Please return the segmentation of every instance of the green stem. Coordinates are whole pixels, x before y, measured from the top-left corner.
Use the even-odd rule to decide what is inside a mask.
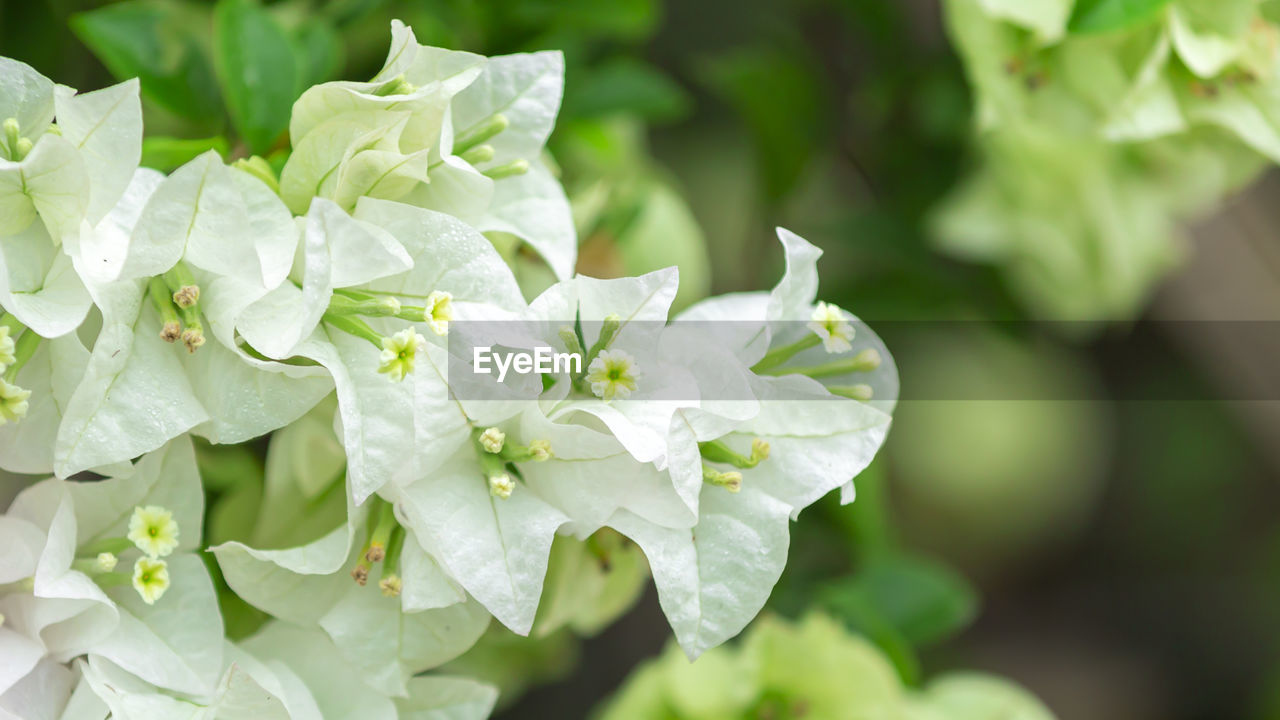
[[[123,572],[115,571],[116,572],[103,573],[92,576],[94,581],[101,588],[106,588],[124,585],[129,585],[132,581],[131,575]]]
[[[793,343],[771,350],[758,362],[750,369],[754,372],[760,374],[767,370],[778,366],[800,352],[816,346],[821,343],[821,338],[815,334],[810,333],[801,339]]]
[[[495,114],[486,120],[459,134],[455,139],[453,145],[453,154],[458,156],[503,132],[509,125],[508,119],[503,114]]]
[[[756,467],[760,463],[760,458],[746,457],[729,448],[724,442],[718,440],[699,443],[699,451],[704,460],[731,465],[741,469],[748,469]]]
[[[101,553],[108,552],[117,555],[135,546],[127,537],[113,537],[94,541],[77,549],[77,555],[82,556],[90,556],[95,557]]]
[[[365,339],[381,351],[383,337],[371,328],[366,322],[354,317],[334,314],[327,312],[323,315],[323,321],[337,329],[359,338]]]
[[[381,298],[357,299],[344,295],[335,294],[331,298],[326,312],[336,315],[346,316],[361,315],[369,317],[389,317],[396,316],[401,309],[400,304],[393,299]]]
[[[859,372],[866,372],[876,369],[879,365],[878,356],[875,362],[870,361],[862,352],[856,356],[813,366],[797,367],[774,368],[758,371],[758,375],[777,376],[795,374],[803,375],[814,378],[836,376]]]
[[[864,384],[854,384],[856,385],[828,386],[827,390],[835,395],[864,402],[871,400],[873,397],[873,390],[870,385]]]
[[[15,337],[25,330],[26,326],[23,324],[11,313],[5,313],[0,316],[0,326],[4,326],[9,327],[11,336]]]
[[[5,370],[4,380],[9,383],[15,382],[18,373],[34,354],[43,338],[30,329],[26,329],[18,338],[15,344],[14,356],[16,360]]]
[[[392,532],[386,551],[386,555],[384,560],[382,575],[385,577],[392,574],[399,574],[399,562],[406,539],[406,532],[403,527],[397,524]]]
[[[377,554],[370,558],[371,562],[377,562],[386,556],[387,549],[393,532],[399,526],[394,516],[394,506],[385,500],[380,502],[376,512],[376,524],[369,540],[370,551]]]
[[[167,325],[171,323],[181,325],[176,306],[173,301],[172,294],[163,278],[159,277],[151,277],[148,283],[148,294],[157,311],[161,317],[163,323]]]

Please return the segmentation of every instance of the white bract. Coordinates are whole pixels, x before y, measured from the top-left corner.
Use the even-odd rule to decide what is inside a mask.
[[[92,245],[109,212],[116,207],[141,157],[142,121],[136,79],[102,90],[79,94],[71,88],[56,86],[24,63],[0,57],[0,219],[0,306],[43,336],[56,337],[74,330],[84,319],[91,305],[81,275],[89,263],[83,245]]]
[[[184,437],[130,465],[126,475],[95,482],[75,482],[50,478],[23,491],[0,520],[0,612],[6,617],[0,635],[0,707],[25,684],[62,675],[47,665],[59,666],[81,656],[108,661],[138,680],[179,693],[204,694],[213,690],[222,661],[222,622],[207,569],[194,551],[200,547],[203,510],[203,494],[190,442]],[[148,517],[166,517],[165,528],[180,532],[166,559],[150,558],[129,539],[131,520],[140,509]],[[66,700],[53,695],[40,700],[52,704]]]

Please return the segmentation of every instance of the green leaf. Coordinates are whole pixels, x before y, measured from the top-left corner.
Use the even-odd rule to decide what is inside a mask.
[[[1161,9],[1168,4],[1171,0],[1079,0],[1068,23],[1069,30],[1074,33],[1092,33],[1128,30],[1149,20]]]
[[[207,490],[222,492],[232,491],[242,484],[249,484],[258,487],[262,487],[264,472],[262,462],[250,448],[240,445],[214,445],[202,440],[196,440],[197,460],[201,476]]]
[[[205,123],[221,117],[221,102],[212,66],[201,44],[208,21],[207,12],[197,4],[181,5],[164,1],[129,0],[72,16],[71,28],[117,79],[140,78],[143,97],[167,110],[189,119]]]
[[[343,55],[341,39],[330,24],[321,20],[310,20],[300,25],[292,30],[298,61],[298,85],[294,91],[299,95],[309,87],[334,79],[341,67]]]
[[[691,101],[688,93],[672,79],[648,63],[629,58],[616,60],[595,68],[579,82],[567,86],[563,114],[572,117],[591,117],[618,114],[629,114],[652,121],[673,121],[684,117],[690,111]]]
[[[219,79],[234,126],[254,154],[265,154],[288,126],[292,105],[297,95],[299,71],[292,40],[271,15],[253,0],[219,0],[214,12],[214,57]]]
[[[941,563],[919,557],[899,554],[884,556],[874,559],[850,580],[828,588],[827,597],[835,610],[869,610],[889,624],[914,646],[925,645],[941,641],[967,626],[975,617],[978,605],[977,594],[962,576]],[[845,612],[846,618],[858,625],[863,618]]]
[[[770,199],[781,198],[796,185],[819,146],[828,140],[826,118],[833,117],[826,103],[826,93],[820,86],[821,71],[810,56],[801,51],[789,52],[778,49],[744,49],[715,58],[704,66],[702,76],[709,87],[736,110],[752,134],[767,194]]]
[[[229,143],[223,135],[204,138],[189,139],[161,136],[143,138],[141,165],[165,172],[169,172],[183,165],[209,150],[215,150],[225,158],[229,152]]]

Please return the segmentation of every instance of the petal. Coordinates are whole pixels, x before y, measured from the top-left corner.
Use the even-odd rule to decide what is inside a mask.
[[[143,126],[138,79],[131,80],[96,91],[77,94],[69,88],[59,86],[54,97],[58,126],[63,134],[80,152],[89,176],[90,188],[87,220],[94,225],[116,205],[138,166],[141,156]]]
[[[464,447],[439,469],[400,490],[398,501],[408,525],[434,548],[438,563],[505,625],[520,634],[527,634],[532,625],[546,570],[548,555],[555,532],[568,518],[524,488],[518,488],[506,501],[491,497],[471,447]]]
[[[706,487],[700,500],[701,516],[693,530],[662,528],[623,511],[609,524],[642,547],[651,567],[658,590],[660,603],[682,648],[691,659],[737,635],[762,608],[785,566],[789,541],[789,506],[745,484],[741,492],[735,495],[714,487]]]

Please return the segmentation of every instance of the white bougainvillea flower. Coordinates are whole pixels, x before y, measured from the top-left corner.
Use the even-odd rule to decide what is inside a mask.
[[[183,717],[268,720],[301,720],[421,717],[416,713],[462,720],[483,720],[492,709],[498,692],[493,687],[459,677],[425,676],[408,681],[406,695],[393,698],[370,687],[349,671],[346,660],[323,633],[272,622],[236,646],[228,642],[224,649],[225,668],[214,690],[206,695],[175,694],[139,680],[109,661],[92,656],[75,664],[80,680],[69,700],[62,694],[60,716],[68,720],[101,720],[109,714],[117,720],[148,720]]]
[[[242,599],[295,627],[322,629],[347,663],[359,670],[364,683],[388,695],[404,695],[413,676],[456,657],[472,645],[488,626],[489,616],[478,603],[469,600],[422,549],[412,531],[403,534],[402,547],[371,563],[367,558],[368,548],[357,539],[372,530],[366,508],[351,508],[349,522],[307,545],[279,550],[257,550],[240,543],[226,543],[213,548],[227,582]],[[402,592],[387,598],[374,581],[390,576],[387,565],[396,564]]]
[[[168,589],[170,585],[168,566],[165,561],[148,557],[139,557],[135,563],[131,580],[134,588],[142,599],[149,605],[154,605]]]
[[[452,98],[477,79],[486,60],[481,55],[420,46],[409,27],[393,20],[391,46],[386,65],[371,82],[328,82],[308,89],[294,105],[289,131],[294,148],[280,178],[282,196],[297,215],[305,213],[313,197],[323,197],[350,211],[361,196],[393,200],[401,198],[420,183],[429,181],[432,148],[437,144]]]
[[[825,350],[829,353],[839,353],[848,352],[851,348],[854,332],[852,325],[847,321],[845,313],[838,306],[824,302],[818,302],[806,326],[821,338]]]
[[[412,328],[407,328],[382,339],[382,351],[379,357],[379,363],[378,372],[386,375],[394,381],[398,382],[404,380],[405,376],[413,372],[416,355],[425,349],[425,338]]]
[[[0,595],[0,611],[6,618],[0,633],[0,655],[10,662],[0,664],[0,707],[20,693],[19,684],[28,673],[38,672],[44,660],[62,664],[82,655],[111,662],[138,679],[173,692],[199,694],[211,693],[222,664],[222,623],[208,570],[194,552],[200,547],[203,495],[190,441],[179,440],[127,467],[127,474],[94,482],[71,482],[52,478],[23,490],[0,521],[0,584],[7,588]],[[151,560],[126,537],[135,508],[154,505],[170,508],[174,522],[187,529],[168,561]]]
[[[449,330],[449,322],[453,319],[452,302],[452,295],[446,291],[437,290],[429,294],[426,300],[424,317],[428,327],[438,336],[448,335]]]
[[[12,472],[36,475],[52,475],[54,467],[53,447],[48,438],[56,436],[64,408],[83,377],[89,354],[75,333],[43,341],[32,356],[16,375],[15,384],[31,392],[25,417],[19,422],[8,422],[0,427],[0,468]]]
[[[129,521],[128,539],[151,558],[162,558],[172,553],[178,546],[179,529],[171,511],[159,506],[136,507]]]
[[[643,375],[636,365],[634,357],[622,350],[607,350],[601,352],[589,365],[586,380],[590,385],[593,394],[607,402],[616,398],[626,400],[637,388],[637,380]]]
[[[570,208],[561,185],[541,156],[552,130],[563,93],[564,60],[558,51],[490,57],[478,78],[453,99],[437,148],[433,149],[430,182],[417,186],[403,201],[455,215],[483,231],[505,232],[525,240],[546,261],[558,279],[569,278],[576,260],[577,239]]]
[[[353,495],[360,503],[385,484],[397,479],[407,482],[441,462],[470,437],[470,428],[444,390],[445,349],[426,321],[425,303],[436,293],[448,293],[451,318],[511,317],[526,306],[510,271],[486,238],[454,217],[400,203],[364,198],[350,217],[325,199],[313,202],[297,279],[301,287],[285,285],[242,313],[238,327],[248,343],[267,356],[282,359],[297,355],[316,360],[331,373],[337,388]],[[396,373],[401,383],[379,371],[384,340],[397,334],[433,340],[415,347],[412,372]],[[392,362],[388,368],[408,370],[408,366]]]
[[[138,163],[141,151],[141,111],[136,80],[93,92],[77,94],[70,88],[56,86],[22,63],[0,57],[0,74],[7,78],[0,92],[0,119],[4,124],[0,139],[0,305],[45,338],[67,334],[82,322],[92,302],[77,271],[88,266],[83,255],[81,236],[92,237],[118,203]]]
[[[82,221],[94,226],[115,205],[141,157],[142,120],[137,79],[98,91],[80,94],[70,88],[55,85],[24,63],[0,57],[0,74],[7,78],[0,92],[0,112],[3,129],[0,139],[0,236],[21,233],[39,217],[55,243],[79,235]]]
[[[691,528],[641,517],[625,508],[608,519],[608,525],[637,541],[649,558],[662,605],[682,647],[691,658],[737,634],[762,607],[785,565],[790,522],[802,509],[837,487],[847,487],[846,500],[852,500],[851,478],[867,466],[887,435],[896,381],[887,362],[877,363],[875,383],[886,392],[877,405],[838,397],[813,378],[804,376],[807,349],[829,363],[829,354],[816,348],[822,339],[803,324],[812,319],[817,283],[815,263],[821,252],[793,234],[779,231],[787,256],[787,272],[774,291],[716,298],[692,307],[676,320],[731,321],[729,337],[737,337],[725,350],[738,358],[737,364],[721,357],[720,374],[737,375],[750,366],[759,370],[748,375],[754,403],[742,403],[753,412],[729,421],[727,416],[681,409],[666,438],[669,481],[688,492],[690,472],[696,472],[696,523]],[[853,355],[849,372],[837,375],[871,374],[865,356]],[[870,331],[858,328],[862,342],[878,342]]]
[[[216,442],[241,442],[282,426],[304,413],[331,389],[331,383],[320,368],[288,366],[251,355],[236,339],[234,319],[250,304],[284,282],[293,259],[297,232],[293,218],[267,186],[250,174],[224,166],[216,154],[208,152],[157,184],[149,171],[135,176],[134,183],[151,189],[135,217],[121,220],[129,250],[119,268],[121,279],[90,287],[96,303],[102,311],[103,325],[83,377],[64,409],[55,450],[55,471],[62,475],[125,460],[154,449],[188,430]],[[200,288],[197,305],[180,309],[164,287],[156,293],[157,273],[171,277],[180,270],[188,274],[182,284]],[[180,334],[168,329],[178,323],[182,312]],[[120,437],[119,427],[130,427],[128,435]],[[205,342],[206,328],[215,342]]]
[[[266,498],[252,543],[227,542],[212,549],[229,584],[243,599],[303,632],[321,630],[344,657],[341,666],[361,669],[362,682],[391,694],[401,693],[410,676],[437,665],[469,648],[488,624],[489,615],[423,551],[415,532],[400,525],[391,505],[376,497],[361,507],[354,507],[343,487],[344,477],[331,475],[329,485],[314,485],[316,468],[330,468],[344,456],[333,430],[333,406],[317,407],[300,422],[274,435],[268,449],[265,480]],[[393,577],[399,584],[399,594],[383,594],[384,586],[394,586]],[[341,503],[324,511],[326,496]],[[277,550],[258,550],[253,545],[281,548]]]

